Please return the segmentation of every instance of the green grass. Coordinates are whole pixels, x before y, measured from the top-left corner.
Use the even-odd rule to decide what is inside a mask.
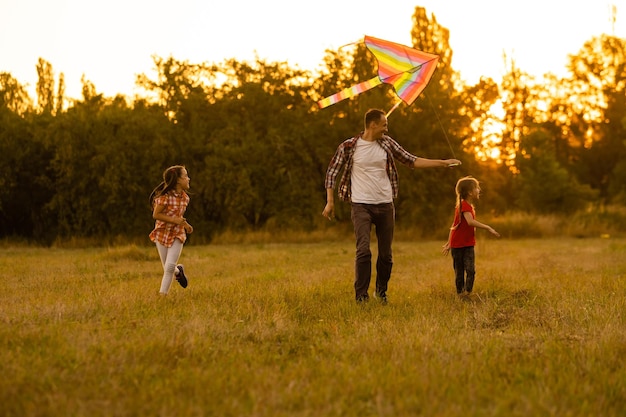
[[[455,296],[451,260],[440,255],[441,242],[395,242],[395,261],[387,307],[373,301],[361,307],[353,301],[353,241],[292,244],[235,244],[185,247],[181,259],[191,283],[186,290],[174,283],[168,297],[158,297],[161,269],[155,248],[148,246],[79,249],[4,247],[0,253],[0,276],[4,285],[0,294],[0,416],[538,416],[620,416],[626,409],[626,261],[626,239],[493,240],[481,237],[477,247],[477,274],[474,298],[465,302]]]

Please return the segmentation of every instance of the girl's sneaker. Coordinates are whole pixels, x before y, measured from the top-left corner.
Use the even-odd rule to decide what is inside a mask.
[[[182,264],[176,265],[179,272],[177,276],[176,275],[176,279],[181,286],[181,287],[186,288],[188,284],[188,281],[186,275],[185,277],[184,269]]]

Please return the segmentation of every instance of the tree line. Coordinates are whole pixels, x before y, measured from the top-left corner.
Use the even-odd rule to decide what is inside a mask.
[[[143,236],[154,226],[147,197],[168,165],[185,164],[191,178],[191,202],[187,214],[200,241],[209,242],[218,232],[285,229],[310,231],[322,227],[325,196],[323,186],[326,167],[339,142],[362,131],[363,115],[368,108],[391,109],[396,99],[392,88],[386,84],[320,111],[316,101],[339,90],[374,76],[377,62],[362,44],[352,48],[326,52],[319,75],[280,62],[227,60],[218,64],[196,63],[154,56],[155,74],[140,74],[136,81],[146,94],[131,99],[125,96],[105,97],[83,76],[81,99],[65,98],[63,73],[56,77],[51,63],[39,58],[35,104],[23,85],[8,73],[0,73],[0,237],[22,237],[42,242],[71,237]],[[401,106],[389,116],[390,134],[412,153],[429,158],[460,158],[464,164],[456,170],[412,170],[400,166],[400,196],[396,202],[398,226],[416,227],[428,233],[448,226],[454,204],[454,185],[460,176],[473,175],[479,179],[485,192],[479,204],[496,215],[517,211],[570,215],[582,209],[626,202],[626,41],[606,34],[589,40],[569,60],[570,77],[561,78],[548,74],[537,80],[508,61],[508,71],[500,83],[484,77],[475,85],[465,85],[453,67],[448,30],[418,6],[413,14],[412,46],[441,56],[437,70],[423,94],[410,106]],[[349,207],[338,206],[338,221],[349,222]]]

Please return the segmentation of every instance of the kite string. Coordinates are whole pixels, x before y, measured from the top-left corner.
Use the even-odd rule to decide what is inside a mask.
[[[423,94],[427,97],[430,104],[433,110],[434,111],[440,126],[443,132],[449,146],[452,153],[453,158],[457,159],[456,158],[455,154],[450,141],[436,109],[430,99],[429,95],[425,94]]]
[[[339,47],[338,49],[342,49],[342,48],[363,43],[363,41],[365,40],[361,39],[359,40],[345,44]]]

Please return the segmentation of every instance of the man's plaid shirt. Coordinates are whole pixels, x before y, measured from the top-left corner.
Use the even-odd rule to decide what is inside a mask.
[[[358,139],[362,137],[363,131],[360,134],[352,138],[346,140],[340,144],[331,160],[326,173],[325,182],[325,189],[334,188],[337,176],[343,167],[345,166],[344,172],[339,184],[338,193],[339,198],[344,201],[351,201],[351,177],[353,161],[353,157]],[[391,137],[385,135],[377,141],[387,154],[386,170],[389,177],[392,188],[394,200],[398,195],[398,173],[395,165],[394,158],[406,165],[412,167],[417,157],[408,152]]]

